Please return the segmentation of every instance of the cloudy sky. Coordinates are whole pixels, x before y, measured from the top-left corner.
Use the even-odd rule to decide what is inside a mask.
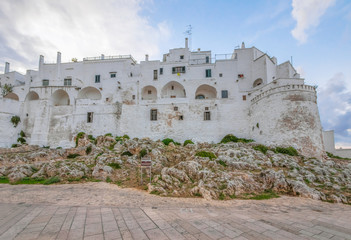
[[[235,0],[230,1],[222,0],[213,1],[207,0],[64,0],[57,1],[48,0],[0,0],[0,71],[4,70],[4,61],[10,61],[11,69],[24,73],[26,69],[37,69],[40,54],[45,55],[45,62],[54,62],[58,51],[62,52],[62,61],[69,61],[73,58],[80,60],[84,57],[97,56],[103,53],[107,55],[132,54],[139,62],[147,52],[151,59],[158,59],[171,48],[182,47],[184,43],[185,32],[189,23],[193,27],[191,41],[192,49],[212,50],[212,54],[229,53],[244,40],[247,47],[255,46],[270,55],[278,57],[278,64],[291,59],[293,64],[310,85],[317,85],[319,107],[323,128],[327,130],[334,129],[337,147],[351,147],[351,59],[351,2],[347,0],[254,0],[247,1]]]

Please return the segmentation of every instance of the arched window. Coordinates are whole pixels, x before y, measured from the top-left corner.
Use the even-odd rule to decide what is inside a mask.
[[[179,83],[174,81],[172,81],[168,83],[162,88],[161,95],[162,98],[185,98],[186,96],[186,92],[182,84]]]
[[[263,80],[260,78],[259,78],[255,80],[253,84],[253,88],[254,88],[262,84],[263,84]]]
[[[39,96],[36,92],[32,91],[30,91],[27,95],[25,99],[25,101],[28,101],[39,100]]]
[[[145,86],[142,90],[142,100],[156,100],[157,98],[157,91],[155,87],[151,86]]]
[[[11,99],[17,101],[19,101],[19,98],[17,94],[10,92],[12,93],[8,93],[4,98]]]
[[[78,99],[86,99],[99,100],[103,97],[102,96],[99,90],[93,87],[87,87],[80,90],[80,92],[78,94]]]
[[[60,106],[69,105],[70,103],[69,94],[68,96],[67,92],[61,89],[59,89],[54,92],[51,97],[51,102],[53,106]]]
[[[200,86],[199,86],[196,91],[195,95],[195,99],[213,99],[217,97],[217,92],[215,88],[209,85],[205,84]]]

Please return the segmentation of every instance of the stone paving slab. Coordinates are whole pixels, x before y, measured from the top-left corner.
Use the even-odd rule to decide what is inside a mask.
[[[61,206],[30,204],[0,203],[0,240],[61,239],[144,239],[227,239],[351,239],[351,207],[341,211],[333,210],[322,212],[312,210],[281,212],[269,214],[255,210],[245,209],[209,207],[190,208],[138,207],[128,208],[120,207]]]

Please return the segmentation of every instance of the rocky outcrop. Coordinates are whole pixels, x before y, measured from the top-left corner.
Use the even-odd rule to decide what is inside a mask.
[[[152,141],[148,139],[142,139],[114,138],[110,136],[100,136],[93,141],[83,134],[78,140],[77,148],[68,149],[48,149],[30,146],[21,147],[16,150],[0,149],[0,178],[7,178],[14,183],[24,178],[38,179],[54,177],[59,177],[61,182],[98,180],[116,183],[123,186],[147,189],[150,193],[166,196],[202,197],[208,199],[250,198],[260,196],[268,191],[279,194],[286,194],[328,201],[347,203],[351,203],[351,163],[346,160],[342,160],[306,158],[302,156],[292,156],[274,152],[269,150],[264,153],[255,149],[256,143],[240,143],[214,144],[205,143],[180,146],[171,143],[167,146],[160,141]],[[140,172],[140,158],[142,154],[152,158],[152,181],[148,184],[149,178],[148,171]],[[211,152],[215,157],[208,158],[198,152]],[[140,175],[148,185],[140,186]]]

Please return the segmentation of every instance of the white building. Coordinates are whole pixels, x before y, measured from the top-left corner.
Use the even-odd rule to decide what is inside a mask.
[[[316,92],[314,87],[306,85],[289,61],[277,65],[276,57],[271,57],[254,47],[246,48],[244,44],[231,54],[219,55],[212,55],[210,51],[190,51],[186,38],[185,47],[173,49],[163,56],[163,60],[149,60],[148,55],[139,64],[130,56],[104,56],[93,58],[86,58],[81,61],[61,63],[61,52],[57,56],[57,64],[44,63],[44,57],[40,56],[38,71],[28,70],[25,76],[15,72],[10,72],[7,63],[5,73],[0,75],[1,84],[9,83],[14,85],[13,92],[0,98],[0,146],[8,147],[15,143],[21,130],[25,131],[28,144],[68,147],[74,145],[74,136],[81,131],[95,136],[110,133],[117,135],[127,134],[131,137],[149,137],[156,140],[168,137],[178,141],[189,139],[195,141],[218,142],[227,134],[231,133],[239,137],[250,138],[267,145],[290,145],[311,156],[321,156],[324,150],[322,136],[322,130],[316,100]],[[13,115],[21,116],[21,123],[15,128],[10,120]]]

